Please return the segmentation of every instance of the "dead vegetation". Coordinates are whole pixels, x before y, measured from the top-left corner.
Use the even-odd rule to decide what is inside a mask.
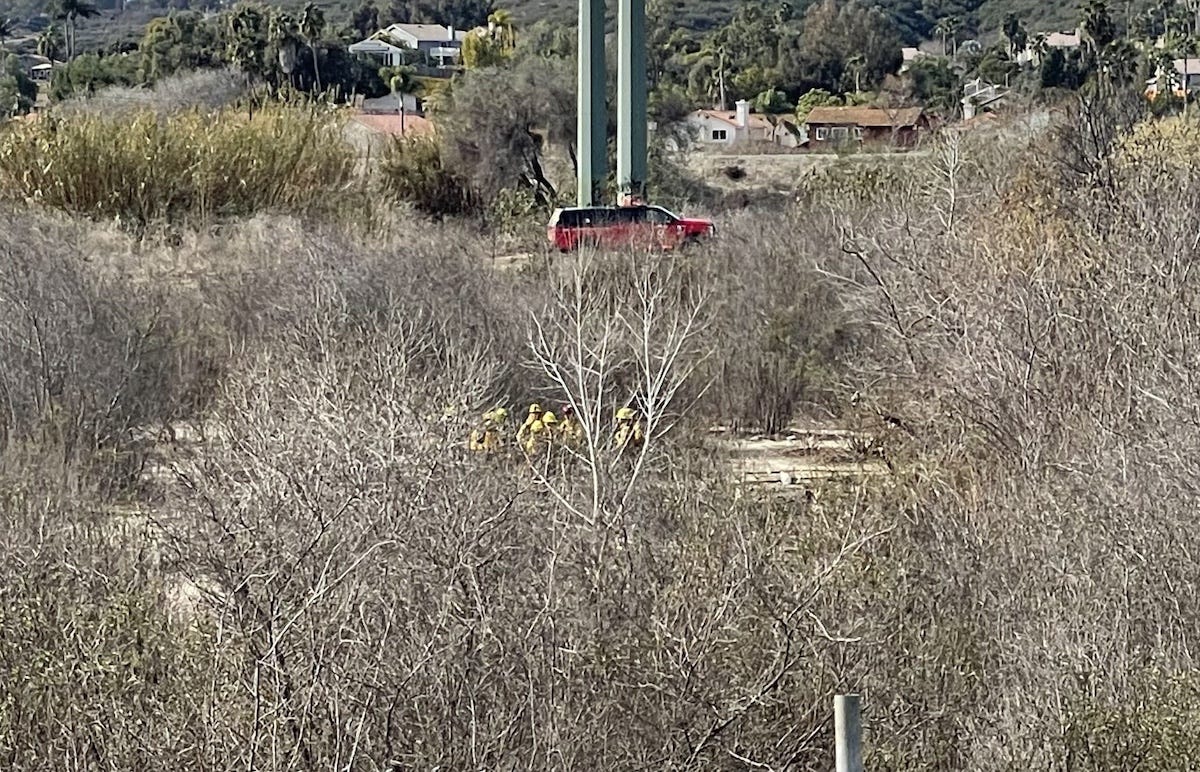
[[[365,240],[267,218],[173,247],[128,241],[125,252],[92,252],[87,236],[99,227],[11,209],[0,220],[0,396],[3,400],[0,519],[0,759],[11,768],[526,769],[827,769],[832,693],[862,691],[871,769],[1186,769],[1195,754],[1198,533],[1193,524],[1200,408],[1193,378],[1200,310],[1190,286],[1200,220],[1195,175],[1179,170],[1164,182],[1124,172],[1059,189],[1053,239],[1031,218],[1010,218],[1012,151],[963,143],[929,157],[919,177],[841,191],[835,203],[729,216],[714,246],[666,260],[585,254],[491,272],[485,240],[454,224],[414,226],[401,241]],[[827,486],[813,500],[760,496],[736,486],[706,430],[715,423],[778,436],[797,415],[847,428],[879,427],[888,472]],[[526,462],[470,457],[461,445],[479,411],[534,400],[576,402],[594,440],[580,452]],[[616,459],[601,435],[614,408],[633,399],[653,416],[652,440],[638,459]],[[189,268],[146,278],[150,259]]]

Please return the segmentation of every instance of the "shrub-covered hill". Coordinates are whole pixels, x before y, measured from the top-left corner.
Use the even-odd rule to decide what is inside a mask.
[[[941,17],[957,17],[963,20],[963,32],[967,35],[997,33],[1007,13],[1016,13],[1033,32],[1072,28],[1078,20],[1080,2],[1076,0],[1049,4],[1038,0],[877,0],[870,5],[877,5],[890,12],[909,43],[931,35],[932,25]],[[718,26],[730,18],[740,5],[758,0],[650,0],[661,2],[676,26],[702,31]],[[146,16],[158,9],[165,15],[170,7],[202,9],[225,4],[204,0],[176,0],[168,5],[164,0],[131,0],[122,6],[121,0],[96,0],[96,4],[115,25],[120,26],[122,17],[127,18],[131,26],[144,23]],[[522,24],[542,20],[563,24],[573,24],[578,0],[495,0],[494,5],[511,10]],[[50,11],[52,0],[0,0],[0,17],[11,17],[24,24]],[[436,16],[456,1],[405,2],[401,0],[375,0],[381,19],[388,17],[390,6],[408,6],[424,17]],[[363,0],[319,0],[331,20],[344,21]],[[1137,0],[1123,5],[1113,4],[1119,11],[1117,15],[1132,14],[1150,6],[1149,0]],[[301,8],[307,0],[275,0],[274,5]],[[815,0],[796,0],[791,6],[793,13],[800,13]],[[616,2],[610,2],[609,14],[615,14]]]

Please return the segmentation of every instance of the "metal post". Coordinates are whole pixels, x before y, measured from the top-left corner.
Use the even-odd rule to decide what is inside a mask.
[[[600,191],[606,172],[607,148],[606,142],[607,124],[605,96],[606,87],[605,68],[605,0],[579,0],[578,50],[577,159],[577,205],[589,206],[599,203]]]
[[[834,699],[836,772],[863,772],[861,744],[860,698],[858,694],[836,695]]]
[[[618,76],[617,181],[619,204],[631,197],[643,199],[645,191],[647,156],[647,96],[645,22],[645,0],[618,0]]]

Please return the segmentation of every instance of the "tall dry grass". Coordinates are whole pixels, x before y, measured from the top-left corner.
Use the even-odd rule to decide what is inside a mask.
[[[257,112],[252,119],[230,109],[208,114],[193,112],[159,115],[149,110],[52,116],[10,128],[0,136],[0,190],[8,197],[91,218],[112,219],[138,227],[159,223],[202,222],[266,211],[305,213],[328,211],[353,178],[353,154],[343,140],[339,115],[317,107],[273,105]]]

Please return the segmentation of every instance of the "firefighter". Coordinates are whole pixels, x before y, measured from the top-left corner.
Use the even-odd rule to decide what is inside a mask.
[[[616,450],[622,453],[640,447],[644,441],[644,433],[641,423],[637,418],[637,413],[632,407],[621,407],[616,414],[616,423],[613,440]]]
[[[501,434],[508,415],[507,409],[501,406],[496,406],[491,410],[484,413],[482,424],[471,432],[468,445],[470,450],[480,452],[494,452],[499,449],[502,443],[502,438]]]
[[[577,447],[581,444],[583,437],[583,429],[574,409],[571,405],[567,404],[561,408],[563,418],[558,424],[558,431],[561,438],[568,446]]]
[[[517,432],[516,439],[518,443],[524,443],[527,438],[530,431],[534,424],[540,421],[544,411],[539,403],[531,403],[528,409],[527,417]]]
[[[523,445],[527,455],[532,456],[538,455],[542,449],[549,448],[558,432],[558,420],[553,412],[547,411],[541,414],[540,418],[531,425]]]

